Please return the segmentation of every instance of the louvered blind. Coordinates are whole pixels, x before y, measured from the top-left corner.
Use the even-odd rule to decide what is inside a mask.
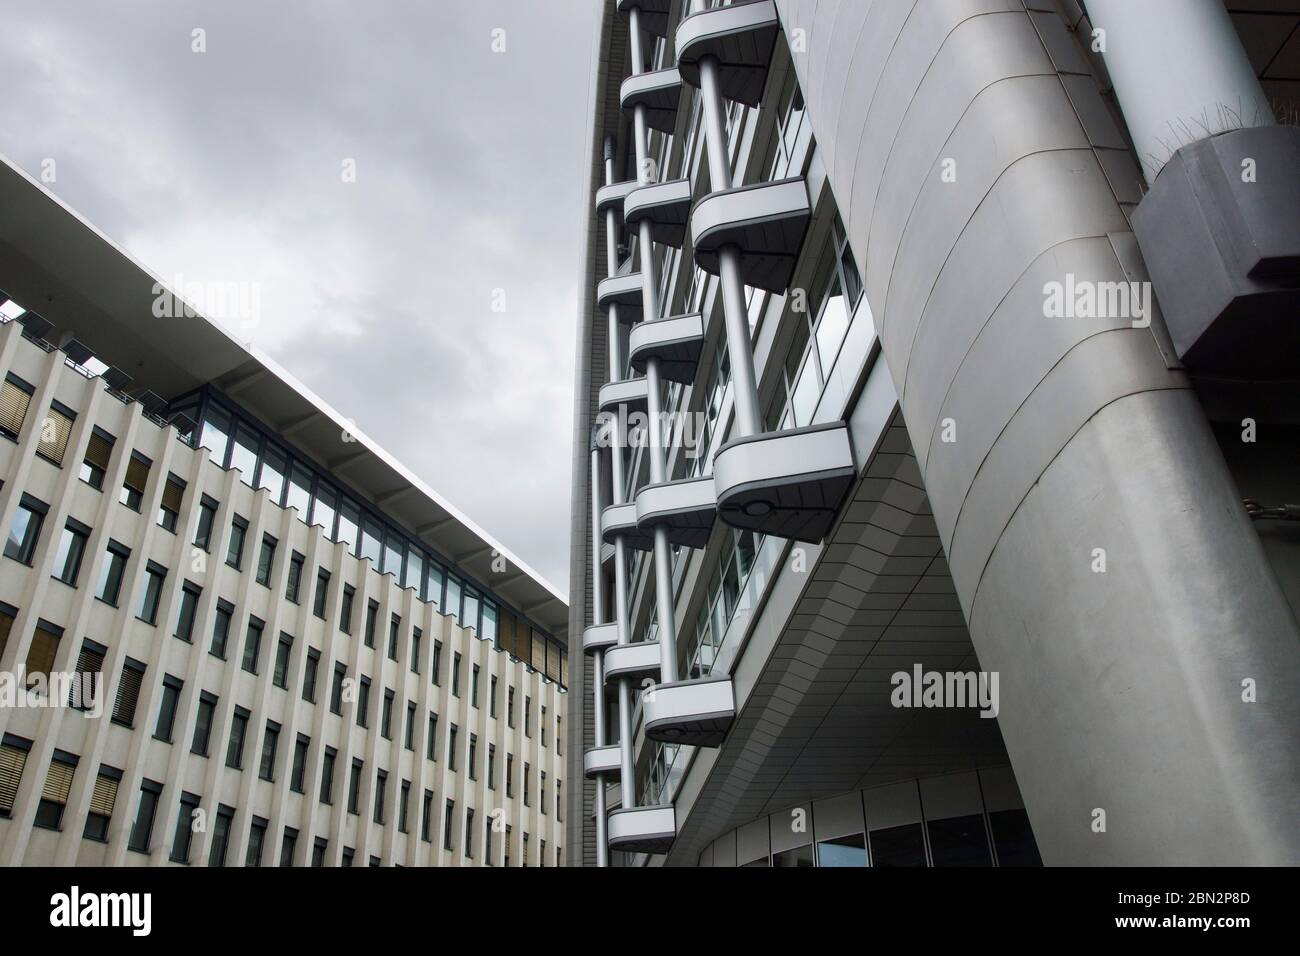
[[[113,719],[129,725],[133,722],[143,675],[143,673],[131,667],[123,667],[121,681],[113,712]]]
[[[98,434],[92,433],[89,440],[85,460],[105,471],[107,470],[112,447],[112,443]]]
[[[118,780],[100,773],[96,780],[88,812],[111,818],[118,790]]]
[[[534,630],[532,636],[531,666],[539,671],[544,672],[545,668],[545,643],[544,639],[540,633]]]
[[[84,644],[79,655],[75,671],[80,674],[97,674],[102,670],[103,660],[103,654]],[[92,689],[87,685],[82,685],[81,689],[74,685],[69,694],[69,706],[79,706],[84,708],[89,706],[85,695]]]
[[[125,481],[126,485],[138,491],[143,493],[149,474],[150,466],[138,458],[132,457],[128,465]]]
[[[7,815],[11,813],[23,772],[27,756],[27,751],[4,743],[0,748],[0,813]]]
[[[162,506],[174,512],[180,513],[181,508],[181,504],[183,492],[182,488],[173,481],[169,480],[164,485],[162,501]]]
[[[64,414],[54,409],[50,409],[42,423],[41,436],[37,449],[39,454],[58,465],[62,465],[73,421]]]
[[[42,799],[54,802],[66,806],[74,775],[75,767],[61,760],[53,759],[50,765],[42,795]]]
[[[20,431],[25,418],[31,397],[28,393],[10,381],[6,380],[0,384],[0,429],[16,437]]]
[[[48,675],[53,665],[59,642],[59,636],[38,626],[35,631],[26,662],[26,672],[29,678],[34,674]]]

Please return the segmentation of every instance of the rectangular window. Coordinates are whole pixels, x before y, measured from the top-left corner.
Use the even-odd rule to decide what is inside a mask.
[[[448,766],[451,771],[455,772],[457,768],[456,764],[457,742],[458,728],[455,724],[451,724],[449,732],[449,737],[447,755]]]
[[[539,808],[542,815],[547,814],[547,798],[546,783],[547,777],[545,771],[540,771],[539,776]]]
[[[428,731],[426,743],[426,758],[432,761],[436,761],[436,750],[438,719],[438,714],[430,712],[428,723]]]
[[[236,515],[232,520],[231,533],[226,558],[226,564],[238,570],[241,565],[245,538],[247,531],[247,521]]]
[[[204,757],[208,756],[211,732],[218,698],[206,692],[202,692],[197,708],[196,719],[191,748],[192,753]]]
[[[442,607],[444,579],[442,569],[430,561],[426,567],[425,594],[425,600],[437,609]]]
[[[34,826],[46,829],[60,830],[64,812],[69,796],[78,760],[76,756],[60,750],[55,750],[50,763],[41,797],[39,801],[34,821]]]
[[[100,600],[117,608],[117,599],[122,590],[122,577],[126,570],[126,562],[131,556],[131,551],[116,541],[109,541],[103,569],[99,575],[99,587],[95,589],[95,595]]]
[[[465,827],[465,857],[472,860],[474,853],[474,823],[475,813],[473,808],[466,808]]]
[[[317,837],[314,841],[311,865],[314,868],[324,867],[327,850],[328,846],[328,842],[325,838]]]
[[[479,598],[476,592],[466,586],[463,593],[463,604],[460,622],[462,627],[477,631],[479,627],[478,613],[479,609]]]
[[[53,567],[53,577],[72,587],[76,586],[90,531],[88,527],[71,518],[67,522],[61,536],[56,550]]]
[[[224,805],[219,805],[213,827],[212,845],[210,851],[208,865],[212,867],[224,867],[229,843],[229,839],[235,813],[234,809]]]
[[[471,707],[478,708],[478,695],[480,668],[478,664],[472,665],[471,680]]]
[[[306,761],[310,744],[310,738],[298,733],[295,743],[293,762],[291,770],[290,788],[294,793],[304,793],[304,786],[306,767]]]
[[[431,665],[432,679],[432,683],[436,686],[440,684],[440,666],[442,654],[442,642],[435,639],[434,643],[432,660]]]
[[[372,648],[375,646],[375,633],[377,617],[379,606],[376,601],[370,600],[367,606],[364,636],[364,641],[366,646]]]
[[[540,709],[540,727],[541,745],[544,747],[548,746],[548,735],[547,708],[543,705]]]
[[[219,598],[217,604],[210,653],[217,658],[224,660],[235,606]]]
[[[274,781],[274,767],[280,729],[280,725],[269,720],[266,726],[259,770],[259,775],[262,780]]]
[[[104,480],[109,464],[112,449],[115,442],[114,437],[96,426],[90,435],[85,456],[80,469],[80,479],[97,490],[102,490]]]
[[[493,744],[488,744],[487,771],[487,786],[489,790],[495,790],[495,770],[496,748]]]
[[[298,836],[298,830],[291,827],[286,827],[283,835],[281,848],[280,867],[293,867],[294,861]]]
[[[490,680],[489,705],[490,718],[497,718],[497,698],[498,678],[493,675]]]
[[[467,769],[468,775],[470,780],[477,780],[477,746],[478,740],[477,735],[471,733],[469,739],[467,761],[468,765]]]
[[[529,763],[525,761],[523,772],[523,804],[530,807],[530,783],[531,767]]]
[[[285,506],[295,509],[300,520],[306,521],[309,511],[311,496],[312,474],[307,468],[295,462],[290,470],[290,479],[286,493]]]
[[[34,685],[36,676],[40,676],[48,687],[49,675],[55,661],[59,644],[64,632],[63,628],[43,619],[38,620],[25,664],[26,679],[28,690]]]
[[[273,670],[273,683],[276,687],[287,690],[287,678],[293,641],[293,637],[281,631],[278,643],[275,663]]]
[[[255,579],[258,584],[264,586],[269,586],[274,557],[278,542],[273,536],[267,534],[263,536],[259,553],[255,575]]]
[[[305,556],[295,550],[291,555],[287,578],[285,598],[293,604],[299,604],[302,574],[305,560]]]
[[[508,727],[513,729],[515,725],[515,687],[509,686],[507,694],[507,719]]]
[[[314,703],[316,698],[316,687],[320,656],[319,651],[312,648],[308,648],[305,662],[302,699],[309,702]]]
[[[489,823],[485,826],[484,833],[485,838],[484,843],[484,860],[486,866],[493,866],[493,845],[492,841],[493,835],[492,825]]]
[[[0,744],[0,818],[10,818],[31,746],[30,741],[5,733]]]
[[[372,820],[376,824],[383,825],[385,821],[385,813],[386,791],[387,773],[383,770],[377,770],[375,797]]]
[[[384,739],[392,740],[391,730],[393,703],[394,703],[395,695],[393,690],[386,689],[384,693],[383,705],[383,709],[381,717],[381,734]]]
[[[525,696],[524,719],[524,737],[531,737],[531,696]]]
[[[184,684],[181,680],[170,675],[164,675],[160,707],[154,734],[154,738],[170,743],[172,739],[172,735],[178,702]]]
[[[253,486],[259,450],[260,438],[248,425],[240,424],[235,430],[230,459],[230,467],[239,472],[241,481],[246,485]]]
[[[146,665],[127,657],[121,672],[119,687],[112,716],[113,721],[128,727],[132,727]]]
[[[316,617],[323,620],[326,618],[326,613],[329,585],[331,577],[330,573],[324,568],[318,568],[314,598],[313,612]]]
[[[444,830],[443,835],[443,848],[449,851],[453,850],[453,834],[455,806],[454,800],[448,799],[445,802]]]
[[[109,826],[114,809],[122,772],[102,764],[92,792],[83,838],[98,842],[106,842]],[[3,802],[3,791],[6,772],[6,756],[4,747],[0,747],[0,816],[8,815]]]
[[[422,639],[422,630],[418,627],[414,627],[412,635],[410,649],[410,659],[409,666],[412,673],[420,674],[420,658]]]
[[[453,659],[451,687],[451,692],[454,697],[459,697],[460,685],[461,655],[458,651],[453,654]]]
[[[349,783],[348,802],[348,813],[355,815],[359,813],[360,786],[360,780],[363,767],[363,761],[354,758],[352,765]]]
[[[0,432],[12,440],[16,441],[26,417],[34,389],[16,376],[9,374],[0,387]]]
[[[332,804],[332,787],[337,755],[336,749],[326,746],[323,757],[321,781],[319,798],[321,802],[327,805]]]
[[[358,689],[356,721],[358,726],[364,728],[368,727],[368,708],[369,702],[370,680],[367,676],[361,676]]]
[[[128,848],[136,852],[147,853],[150,845],[158,801],[163,785],[146,778],[142,781],[137,813],[128,842]]]
[[[173,862],[185,864],[189,862],[193,830],[193,818],[200,805],[200,800],[196,795],[186,792],[182,792],[179,803],[179,809],[169,859]]]
[[[31,565],[47,506],[28,495],[24,494],[16,510],[9,532],[4,551],[5,556],[27,565]]]
[[[166,576],[167,570],[154,562],[148,561],[137,611],[137,618],[151,625],[155,625],[163,586]]]
[[[421,838],[423,842],[431,842],[431,820],[433,797],[432,791],[425,790],[423,795],[421,817]]]
[[[406,712],[406,721],[404,735],[404,748],[409,751],[414,751],[414,726],[417,710],[415,702],[408,702]]]
[[[170,533],[175,533],[181,508],[185,486],[185,482],[173,474],[169,474],[164,485],[157,520],[158,525]]]
[[[102,666],[108,649],[90,640],[85,640],[79,653],[75,673],[83,675],[92,675],[102,673]],[[89,709],[89,702],[81,696],[75,684],[73,691],[70,695],[70,704],[76,709],[84,711]],[[12,620],[6,615],[0,615],[0,625]],[[0,636],[0,654],[3,650],[4,639]]]
[[[201,498],[194,541],[194,545],[206,551],[210,551],[212,533],[219,505],[216,501],[205,495]]]
[[[268,442],[263,453],[257,483],[259,488],[265,488],[268,492],[269,501],[279,506],[283,500],[287,461],[285,453]]]
[[[370,559],[376,571],[380,571],[382,566],[381,544],[382,530],[379,524],[368,515],[363,518],[359,557]]]
[[[352,631],[353,607],[356,589],[349,585],[344,585],[340,615],[339,627],[342,632],[350,635]]]
[[[254,816],[250,825],[250,832],[245,861],[245,867],[261,867],[264,850],[266,832],[269,822],[265,818]]]
[[[395,614],[391,616],[390,623],[389,639],[387,653],[390,660],[397,661],[398,657],[398,643],[401,620],[400,616]]]
[[[258,670],[260,654],[260,645],[264,626],[264,622],[254,617],[250,617],[244,648],[241,669],[253,674],[257,674]]]
[[[182,586],[175,627],[174,636],[188,643],[192,638],[198,603],[201,595],[201,586],[187,580]]]
[[[341,856],[341,868],[350,868],[353,866],[355,850],[349,847],[344,847]]]
[[[250,712],[243,708],[237,706],[233,713],[225,765],[234,769],[242,769],[242,759]]]
[[[342,697],[346,670],[346,666],[339,661],[335,666],[331,697],[330,711],[337,716],[342,714]]]
[[[127,507],[138,512],[140,508],[152,463],[151,460],[137,452],[133,451],[128,464],[124,482],[119,494],[119,501]]]
[[[446,579],[446,593],[443,608],[444,612],[450,615],[454,619],[459,620],[461,600],[461,590],[459,581],[449,574]]]

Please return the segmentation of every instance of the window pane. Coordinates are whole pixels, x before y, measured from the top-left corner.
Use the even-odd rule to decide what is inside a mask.
[[[252,486],[257,460],[257,452],[259,441],[257,434],[245,426],[237,427],[234,444],[232,449],[230,466],[240,472],[241,481],[248,485]]]
[[[421,553],[414,548],[408,548],[404,575],[402,583],[404,587],[419,590],[423,579],[423,561]]]
[[[817,345],[823,371],[830,369],[842,343],[849,323],[849,317],[843,293],[837,277],[831,287],[817,330]]]
[[[334,531],[335,516],[337,504],[337,494],[332,488],[320,483],[315,497],[311,517],[311,524],[321,526],[324,530],[325,535],[332,538]]]
[[[231,417],[219,408],[213,407],[209,409],[203,425],[200,440],[202,446],[209,448],[211,460],[219,465],[224,466],[228,447],[231,424]]]
[[[384,562],[382,570],[385,573],[392,573],[400,582],[402,570],[402,556],[405,546],[403,541],[400,537],[389,531],[386,536],[386,541],[384,553]]]
[[[926,867],[926,860],[921,825],[918,823],[870,831],[869,840],[872,866],[877,867]]]
[[[459,619],[462,626],[468,628],[477,629],[479,625],[478,619],[479,601],[477,593],[467,587],[464,592],[462,613]]]
[[[292,468],[285,506],[296,509],[300,520],[306,520],[310,503],[311,473],[301,465],[295,464]]]
[[[865,838],[863,834],[855,834],[820,842],[817,847],[818,855],[818,864],[822,867],[864,867],[868,865],[865,848]]]
[[[270,500],[277,505],[281,503],[283,497],[286,457],[282,451],[268,444],[264,454],[258,483],[260,488],[266,488],[269,492]]]
[[[443,573],[440,567],[430,562],[427,569],[424,599],[435,606],[435,608],[440,608],[442,600],[443,582]]]
[[[982,813],[960,817],[929,821],[927,826],[929,834],[932,858],[935,866],[992,866],[992,861]]]
[[[337,534],[336,540],[345,543],[352,554],[356,554],[355,546],[358,540],[359,508],[350,501],[344,501],[339,512]]]
[[[370,558],[377,571],[381,566],[381,554],[382,528],[373,518],[366,516],[363,521],[363,528],[359,556]]]
[[[459,620],[461,597],[460,585],[458,581],[449,575],[446,582],[446,597],[445,601],[444,612]]]

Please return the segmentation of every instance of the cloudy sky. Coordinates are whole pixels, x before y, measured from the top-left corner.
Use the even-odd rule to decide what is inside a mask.
[[[47,187],[165,280],[256,283],[261,295],[259,324],[236,335],[251,340],[560,588],[567,591],[571,389],[581,230],[585,213],[584,136],[597,0],[275,0],[76,2],[72,0],[0,0],[0,151],[36,178],[51,157],[57,179]],[[344,182],[344,162],[355,162],[355,182]],[[195,29],[207,49],[196,53]]]

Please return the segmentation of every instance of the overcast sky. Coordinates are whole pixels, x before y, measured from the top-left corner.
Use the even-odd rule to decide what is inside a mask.
[[[592,37],[600,0],[346,0],[68,2],[0,0],[0,151],[39,179],[43,159],[55,159],[53,191],[164,280],[258,283],[261,321],[235,334],[265,351],[563,591],[567,591],[571,396],[582,221],[587,209],[583,168]],[[355,160],[356,182],[344,183],[344,161]],[[194,53],[196,28],[207,52]]]

